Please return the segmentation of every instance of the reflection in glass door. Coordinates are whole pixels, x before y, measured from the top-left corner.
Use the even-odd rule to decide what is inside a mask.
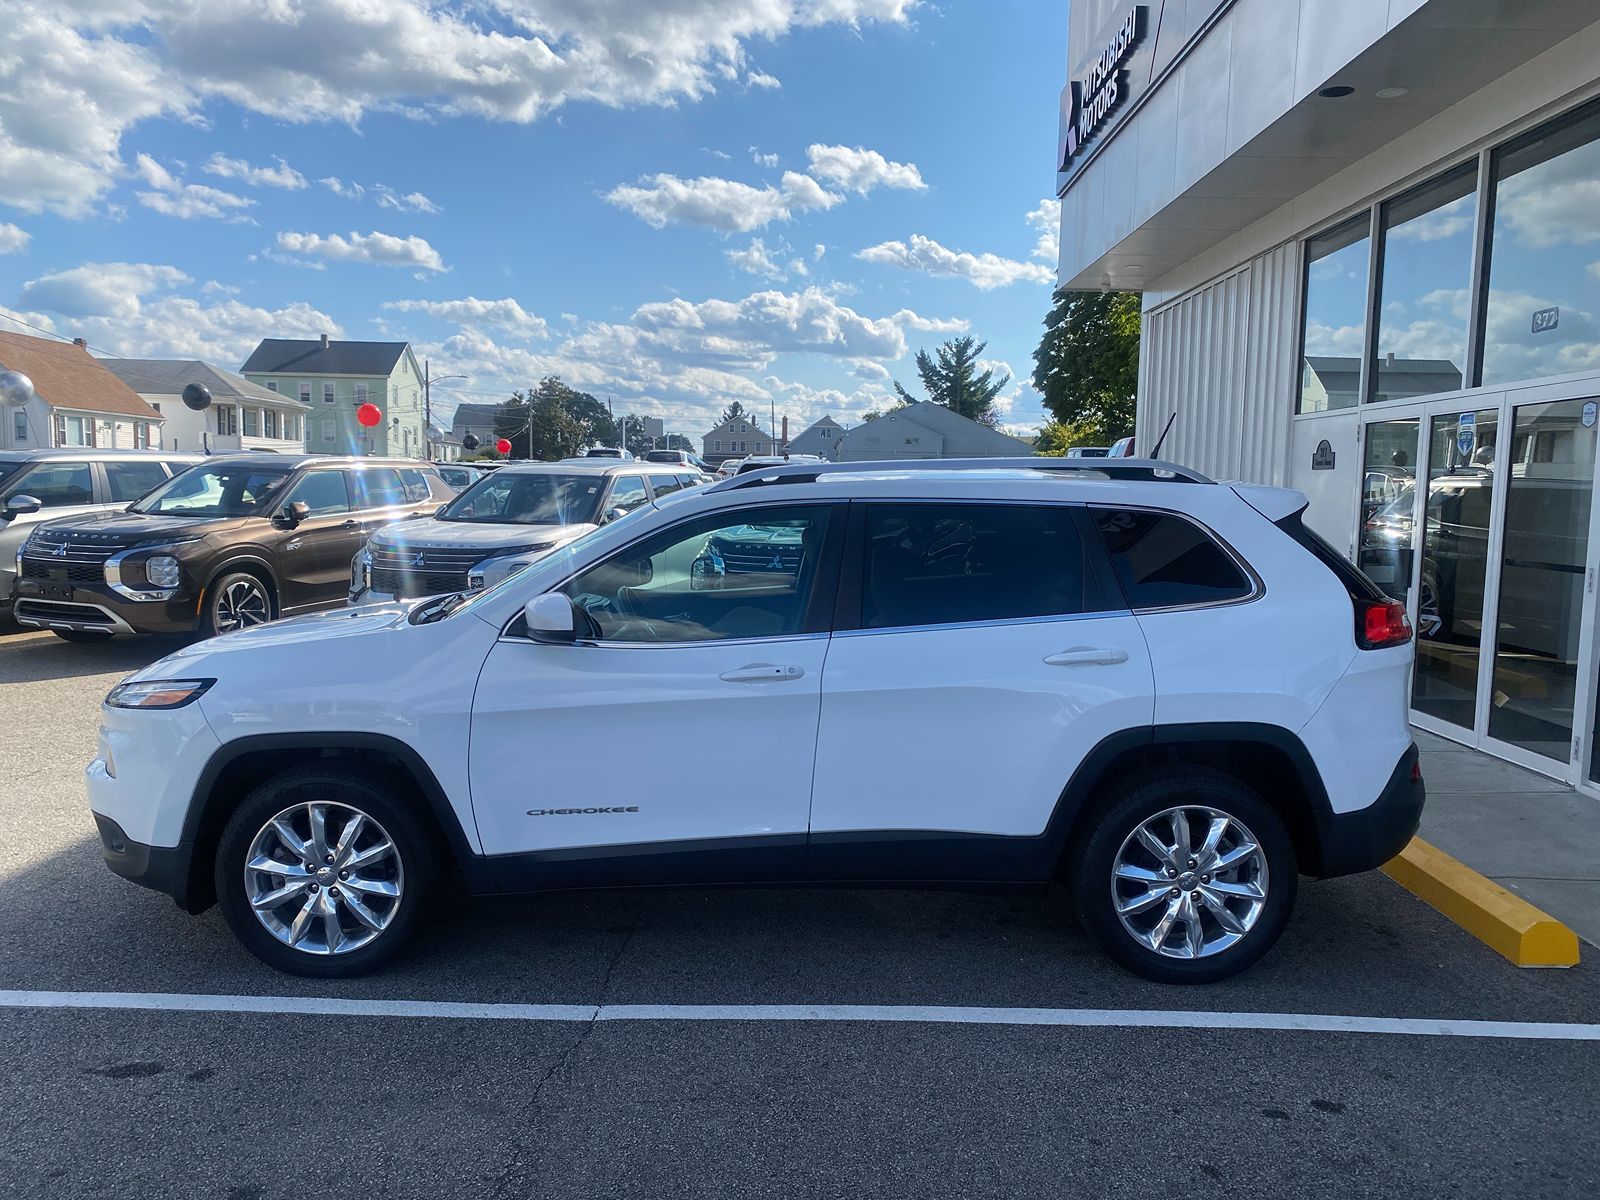
[[[1403,602],[1408,602],[1413,571],[1415,475],[1419,421],[1416,417],[1366,424],[1364,431],[1363,479],[1358,564],[1363,572],[1390,596]]]
[[[1570,758],[1583,621],[1590,514],[1596,452],[1595,412],[1579,399],[1517,407],[1495,469],[1507,489],[1487,730],[1488,736],[1566,764]]]
[[[1428,491],[1423,528],[1421,572],[1418,581],[1416,663],[1413,681],[1413,708],[1468,731],[1474,730],[1495,469],[1498,409],[1433,415],[1428,431]]]

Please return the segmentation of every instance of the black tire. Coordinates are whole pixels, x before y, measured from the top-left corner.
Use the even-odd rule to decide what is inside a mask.
[[[273,589],[270,584],[252,572],[235,570],[224,572],[212,581],[206,589],[202,627],[203,634],[208,637],[272,620],[277,616],[278,608]],[[242,626],[234,624],[224,611],[231,604],[236,603],[240,592],[258,595],[264,608],[263,620],[251,621]]]
[[[344,978],[370,973],[390,961],[412,936],[420,914],[433,902],[439,891],[439,852],[426,821],[419,817],[404,783],[389,773],[330,762],[291,769],[257,786],[233,813],[222,833],[214,866],[216,891],[225,920],[245,947],[264,963],[286,973],[317,978]],[[245,866],[254,840],[273,818],[290,809],[319,801],[356,809],[386,833],[398,858],[402,887],[386,926],[363,945],[338,953],[317,953],[291,946],[270,931],[257,916],[247,895]],[[345,922],[357,935],[364,933],[346,908]],[[384,902],[363,895],[376,909]],[[336,879],[329,879],[330,890],[339,887]],[[329,841],[337,839],[330,824]]]
[[[109,641],[114,635],[109,632],[97,630],[75,630],[51,629],[54,634],[65,641],[76,644],[94,644]]]
[[[1086,929],[1112,958],[1135,974],[1163,983],[1211,983],[1227,978],[1256,963],[1272,947],[1290,918],[1299,876],[1293,843],[1282,817],[1253,791],[1222,771],[1196,766],[1158,768],[1133,778],[1094,818],[1072,854],[1068,884],[1076,912]],[[1128,899],[1165,890],[1165,883],[1115,882],[1113,874],[1119,854],[1144,822],[1176,808],[1207,808],[1227,816],[1233,823],[1222,847],[1228,849],[1241,823],[1266,858],[1266,897],[1248,930],[1229,944],[1193,958],[1170,957],[1135,937],[1116,910],[1118,894]],[[1145,915],[1129,915],[1137,926],[1159,922],[1174,891],[1194,893],[1188,901],[1200,915],[1204,947],[1228,933],[1200,900],[1200,872],[1184,872]],[[1191,830],[1191,848],[1203,841],[1204,831]],[[1168,950],[1180,950],[1170,934],[1160,944]],[[1249,901],[1223,901],[1231,907],[1249,908]],[[1145,850],[1149,863],[1159,865],[1157,857]],[[1160,839],[1170,847],[1177,841],[1174,836]],[[1189,930],[1185,920],[1181,931],[1174,925],[1172,935]],[[1182,872],[1187,858],[1175,867]]]

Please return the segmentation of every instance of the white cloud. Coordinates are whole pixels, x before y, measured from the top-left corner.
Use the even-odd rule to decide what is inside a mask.
[[[322,0],[315,4],[245,0],[93,0],[70,6],[38,0],[9,0],[0,30],[0,199],[31,212],[46,208],[82,216],[107,191],[122,169],[119,142],[130,127],[162,113],[197,118],[208,100],[221,98],[245,110],[291,121],[337,120],[353,123],[372,110],[425,118],[466,114],[497,120],[529,123],[568,103],[589,102],[617,108],[698,100],[727,83],[763,87],[768,77],[748,66],[745,47],[809,27],[904,23],[917,0],[685,0],[643,5],[615,0],[506,0],[447,8],[434,0]]]
[[[764,72],[752,69],[746,73],[746,82],[748,86],[760,89],[780,89],[782,85],[780,80],[773,76]]]
[[[266,186],[289,190],[299,190],[307,187],[308,183],[305,177],[281,158],[275,158],[275,166],[256,166],[243,159],[231,158],[218,152],[213,154],[203,168],[206,173],[223,178],[237,179],[253,186]]]
[[[871,263],[889,265],[933,276],[966,279],[981,290],[989,290],[1020,282],[1049,283],[1054,281],[1055,273],[1043,264],[1007,259],[988,252],[977,254],[952,250],[925,236],[913,234],[908,242],[890,241],[859,251],[855,257]]]
[[[813,261],[821,261],[827,251],[826,245],[818,242],[813,249]]]
[[[14,224],[10,223],[0,222],[0,254],[8,254],[18,252],[26,248],[31,240],[31,234]]]
[[[373,188],[378,197],[377,202],[379,206],[401,211],[419,212],[429,214],[438,214],[442,209],[425,195],[416,191],[401,195],[386,185],[378,184]]]
[[[345,181],[337,177],[322,177],[318,181],[336,195],[351,199],[360,199],[365,195],[365,189],[358,183]]]
[[[139,313],[142,297],[189,281],[189,276],[174,266],[142,263],[107,262],[85,264],[63,271],[46,274],[24,284],[20,298],[23,303],[66,317],[104,316],[110,318],[131,318]]]
[[[287,253],[344,262],[359,262],[385,266],[412,267],[441,272],[447,270],[438,252],[424,239],[418,236],[401,237],[377,231],[366,234],[352,232],[348,235],[280,232],[275,240],[278,249]]]
[[[770,185],[759,187],[716,177],[685,179],[669,174],[657,174],[634,185],[620,185],[604,196],[608,202],[630,212],[658,230],[669,224],[695,224],[727,232],[749,232],[778,220],[788,220],[796,211],[827,209],[842,201],[843,197],[825,190],[808,176],[793,172],[785,172],[778,187]]]
[[[1059,260],[1059,236],[1061,213],[1061,203],[1059,199],[1046,198],[1024,217],[1028,224],[1038,231],[1038,239],[1030,257],[1055,266]]]
[[[136,160],[136,170],[140,178],[154,190],[137,192],[139,202],[155,211],[180,219],[208,218],[229,220],[235,222],[250,222],[251,218],[241,211],[254,205],[251,199],[204,185],[186,183],[146,153],[140,153]]]
[[[880,363],[872,360],[863,359],[855,361],[851,374],[856,378],[870,382],[887,382],[890,378],[890,371]]]
[[[1470,232],[1474,224],[1475,196],[1469,194],[1436,209],[1412,218],[1389,230],[1387,237],[1403,240],[1408,239],[1426,242],[1440,240]]]
[[[834,145],[812,144],[807,150],[811,174],[819,180],[838,188],[864,194],[879,186],[900,189],[920,190],[927,187],[916,165],[890,161],[877,151]]]
[[[487,300],[469,296],[463,299],[439,301],[417,300],[386,301],[380,307],[399,312],[420,312],[462,326],[487,326],[501,329],[531,338],[544,338],[548,336],[548,327],[545,319],[527,312],[514,298]]]
[[[762,152],[758,147],[750,146],[749,152],[753,161],[758,165],[769,168],[775,168],[779,165],[780,157],[777,153]]]
[[[730,262],[743,271],[772,280],[783,281],[794,275],[803,277],[809,275],[809,268],[802,258],[794,256],[785,244],[769,249],[762,238],[757,237],[743,250],[733,249],[724,252]],[[773,252],[789,256],[786,261],[780,261]]]

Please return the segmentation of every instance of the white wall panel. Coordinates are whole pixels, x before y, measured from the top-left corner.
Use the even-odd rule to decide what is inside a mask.
[[[1297,248],[1290,243],[1260,256],[1240,269],[1143,316],[1140,397],[1137,431],[1139,452],[1149,454],[1171,414],[1177,414],[1160,456],[1189,465],[1215,478],[1284,484],[1293,394],[1298,277]]]

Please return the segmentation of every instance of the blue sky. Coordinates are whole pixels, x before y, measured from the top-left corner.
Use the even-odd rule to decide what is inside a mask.
[[[79,5],[25,1],[0,32],[0,327],[19,319],[124,355],[203,357],[233,369],[263,335],[409,339],[440,374],[465,374],[442,397],[490,401],[549,372],[690,435],[703,431],[731,398],[802,426],[828,412],[846,421],[887,402],[890,376],[914,386],[911,353],[970,329],[1019,377],[1004,398],[1008,425],[1037,426],[1039,400],[1025,384],[1054,276],[1053,162],[1068,13],[1060,0],[492,0],[450,5],[413,0],[207,0],[83,0]]]

